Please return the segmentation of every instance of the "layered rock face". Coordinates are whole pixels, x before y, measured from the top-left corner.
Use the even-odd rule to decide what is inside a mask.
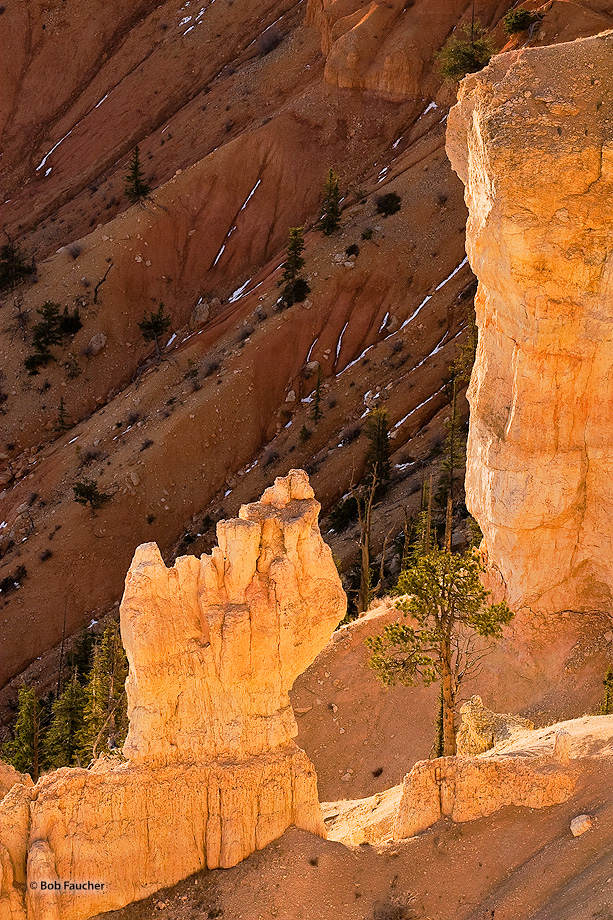
[[[489,567],[512,606],[551,611],[611,610],[613,585],[613,500],[610,485],[613,468],[613,331],[613,86],[609,77],[613,63],[613,32],[565,44],[512,52],[496,57],[484,71],[463,80],[457,106],[450,112],[447,146],[452,165],[464,182],[468,208],[467,251],[480,283],[476,303],[479,343],[469,394],[471,413],[466,484],[467,504],[483,530]]]
[[[298,731],[287,695],[296,676],[314,660],[345,613],[345,597],[330,551],[321,538],[317,522],[319,508],[305,473],[293,470],[267,490],[260,502],[242,507],[239,519],[218,524],[219,545],[209,557],[182,557],[167,570],[154,543],[140,546],[128,574],[121,610],[122,635],[130,665],[127,687],[130,728],[124,748],[126,762],[98,761],[91,770],[65,768],[43,777],[35,787],[16,784],[0,804],[0,920],[77,920],[127,904],[203,868],[229,867],[268,844],[292,824],[325,836],[314,767],[292,740]],[[84,891],[65,886],[66,882],[99,885]],[[45,891],[42,882],[55,882],[57,887]]]

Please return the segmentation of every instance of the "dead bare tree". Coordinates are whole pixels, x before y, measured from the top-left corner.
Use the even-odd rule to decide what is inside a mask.
[[[98,303],[98,294],[100,287],[104,284],[111,269],[114,263],[111,260],[104,275],[96,285],[95,284],[93,303],[96,304]]]

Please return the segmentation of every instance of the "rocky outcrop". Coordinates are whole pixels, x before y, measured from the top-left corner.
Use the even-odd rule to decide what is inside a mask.
[[[413,837],[446,816],[458,823],[488,816],[507,805],[541,808],[562,803],[570,797],[576,784],[577,774],[563,768],[549,757],[539,758],[492,756],[480,758],[448,757],[417,763],[405,778],[403,792],[394,827],[394,838]]]
[[[570,43],[507,53],[495,58],[485,70],[465,79],[449,119],[447,150],[453,166],[463,181],[470,214],[467,227],[467,252],[480,283],[476,302],[479,344],[469,392],[471,412],[466,483],[467,505],[480,524],[490,570],[513,607],[553,611],[611,610],[613,599],[613,501],[610,486],[613,450],[610,410],[613,399],[613,352],[611,348],[613,272],[612,240],[613,210],[613,89],[610,78],[613,61],[613,32]]]
[[[307,21],[319,28],[322,39],[322,50],[326,56],[325,79],[336,87],[374,91],[390,99],[421,99],[424,94],[424,75],[429,71],[433,54],[441,47],[451,29],[465,11],[466,4],[461,0],[442,0],[434,6],[429,0],[419,0],[409,5],[403,0],[384,2],[377,0],[309,0]]]
[[[155,544],[139,546],[127,577],[121,612],[121,631],[129,662],[127,687],[130,727],[124,748],[125,761],[100,760],[89,770],[63,768],[42,778],[33,789],[17,784],[0,804],[0,856],[3,873],[0,888],[0,920],[24,920],[22,886],[27,881],[27,917],[48,920],[76,920],[126,905],[203,868],[230,867],[275,839],[291,824],[325,836],[314,767],[292,740],[298,731],[287,694],[296,676],[314,660],[345,613],[345,598],[330,551],[321,538],[317,522],[319,508],[305,472],[292,471],[264,493],[261,501],[241,508],[239,519],[218,523],[218,545],[209,556],[179,558],[171,569],[166,568]]]
[[[398,785],[367,798],[356,800],[343,800],[336,802],[326,803],[322,806],[328,839],[340,842],[347,846],[358,846],[364,843],[377,845],[392,839],[399,805],[402,797],[403,785]]]
[[[462,705],[460,711],[462,723],[457,734],[457,755],[473,755],[480,754],[494,747],[496,743],[510,738],[514,731],[534,729],[534,723],[527,719],[509,714],[498,714],[484,707],[481,697],[476,695]]]
[[[29,775],[19,773],[15,768],[10,765],[0,761],[0,801],[16,784],[33,785]]]

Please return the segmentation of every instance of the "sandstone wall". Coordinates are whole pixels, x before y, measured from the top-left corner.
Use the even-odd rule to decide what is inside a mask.
[[[218,524],[219,545],[210,556],[182,557],[167,570],[154,543],[139,547],[127,577],[120,625],[130,667],[127,684],[130,727],[122,758],[99,759],[90,770],[64,768],[43,777],[34,787],[18,774],[8,777],[15,784],[0,802],[0,920],[78,920],[131,903],[202,868],[231,867],[282,834],[292,824],[325,837],[315,771],[306,754],[295,745],[296,723],[287,695],[296,676],[314,660],[345,613],[346,601],[331,553],[320,536],[317,521],[319,510],[305,472],[292,471],[264,493],[261,501],[241,508],[239,519]],[[65,882],[99,885],[93,892],[65,888]],[[56,882],[60,890],[44,890],[42,882]]]
[[[463,80],[458,103],[449,115],[447,149],[453,166],[464,183],[468,209],[467,252],[480,282],[476,303],[479,343],[469,394],[471,412],[466,483],[467,504],[482,528],[490,572],[513,606],[549,611],[611,610],[613,582],[613,496],[610,485],[613,471],[613,83],[613,32],[570,43],[512,52],[495,57],[486,70]]]

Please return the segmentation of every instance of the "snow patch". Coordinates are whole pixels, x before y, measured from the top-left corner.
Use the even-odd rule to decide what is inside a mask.
[[[444,390],[447,384],[443,384],[436,392],[426,399],[413,409],[404,417],[398,422],[394,425],[392,430],[395,430],[402,426],[412,415],[425,405],[431,401]]]
[[[237,301],[243,294],[243,293],[253,278],[249,278],[245,283],[235,290],[229,299],[228,303],[233,303]]]
[[[43,158],[40,164],[36,169],[37,172],[41,170],[45,165],[47,161],[53,152],[59,147],[61,143],[71,135],[74,128],[73,128],[62,137],[51,149]]]
[[[336,351],[336,360],[338,360],[340,353],[342,345],[342,339],[350,321],[347,321],[344,326],[342,330],[337,344]]]
[[[427,295],[411,316],[401,325],[400,329],[402,330],[413,321],[427,303],[431,300],[434,295]],[[468,262],[468,257],[466,256],[460,264],[452,271],[450,275],[439,284],[435,289],[435,293],[442,289]]]

